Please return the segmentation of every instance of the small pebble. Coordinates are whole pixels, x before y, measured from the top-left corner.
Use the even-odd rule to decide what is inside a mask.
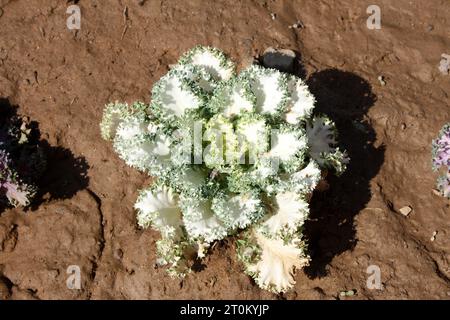
[[[411,213],[412,209],[410,206],[407,206],[400,208],[399,211],[402,215],[406,217]]]
[[[406,129],[406,125],[407,124],[403,123],[401,125],[402,130],[405,130]]]
[[[437,233],[439,232],[435,231],[434,231],[431,238],[430,237],[430,241],[433,241],[431,242],[435,241]]]
[[[439,71],[444,75],[448,75],[450,72],[450,55],[442,53],[439,67]]]
[[[386,83],[384,79],[384,76],[380,75],[378,78],[378,80],[383,87],[384,85],[385,87]]]
[[[268,47],[264,52],[262,59],[262,63],[265,67],[277,69],[284,72],[292,73],[294,70],[294,66],[296,55],[294,51],[287,49],[275,49],[272,47]]]
[[[429,33],[430,32],[434,30],[434,26],[432,24],[428,24],[426,29]]]
[[[439,190],[435,189],[432,189],[432,191],[435,195],[440,196],[442,196],[442,194]]]
[[[289,29],[293,29],[304,28],[304,24],[303,26],[302,22],[298,21],[297,22],[293,24],[288,26]]]
[[[114,251],[114,256],[117,260],[121,260],[123,256],[123,251],[120,249],[118,249]]]
[[[271,13],[270,15],[272,20],[275,20],[276,18],[276,14],[275,13]]]

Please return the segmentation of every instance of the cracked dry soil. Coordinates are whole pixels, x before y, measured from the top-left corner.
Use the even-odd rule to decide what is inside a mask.
[[[366,29],[366,9],[372,1],[346,0],[326,1],[238,1],[231,5],[226,1],[107,1],[77,1],[82,14],[80,31],[70,31],[66,28],[67,8],[73,1],[39,0],[0,0],[0,98],[17,107],[18,114],[28,116],[38,123],[41,136],[50,149],[50,166],[44,178],[46,189],[39,204],[29,209],[4,209],[0,216],[0,299],[337,299],[340,291],[353,290],[356,294],[349,299],[450,299],[450,202],[432,193],[436,177],[430,170],[430,143],[442,125],[450,120],[449,98],[450,78],[439,73],[438,66],[441,54],[450,52],[450,5],[445,0],[377,1],[382,13],[382,30]],[[218,243],[204,262],[205,266],[183,280],[170,279],[162,268],[155,267],[156,232],[137,229],[133,206],[139,187],[152,182],[150,178],[126,166],[114,153],[110,144],[101,140],[98,126],[104,105],[111,101],[150,101],[150,87],[183,52],[198,44],[219,47],[242,66],[269,46],[294,49],[302,60],[297,71],[305,76],[318,101],[317,110],[330,115],[338,124],[342,146],[348,149],[352,160],[348,171],[343,177],[329,177],[329,191],[314,194],[311,205],[312,214],[306,230],[313,260],[310,267],[296,273],[297,284],[291,292],[277,296],[261,290],[243,273],[234,253],[235,245],[232,239]],[[366,285],[369,265],[378,265],[381,271],[383,290],[369,290]],[[69,290],[66,285],[69,265],[79,265],[81,270],[81,290]],[[74,159],[84,159],[85,176],[73,169]],[[405,205],[413,209],[407,218],[397,212]],[[299,21],[301,28],[288,28]],[[384,77],[385,87],[378,80],[379,75]],[[429,239],[437,231],[436,240]],[[70,155],[60,150],[70,150]]]

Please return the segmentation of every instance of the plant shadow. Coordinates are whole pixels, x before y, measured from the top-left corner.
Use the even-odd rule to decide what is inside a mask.
[[[328,69],[312,74],[307,81],[308,85],[317,100],[316,109],[316,114],[325,114],[335,122],[339,133],[338,139],[340,148],[347,150],[350,158],[350,162],[345,173],[338,177],[332,174],[328,174],[327,181],[330,187],[324,192],[314,192],[311,202],[311,213],[304,230],[312,260],[310,266],[305,269],[306,274],[311,278],[322,277],[327,274],[327,266],[334,257],[348,250],[353,249],[356,243],[354,224],[354,217],[364,208],[371,198],[370,181],[378,172],[384,160],[385,146],[375,147],[376,134],[366,117],[368,111],[375,103],[376,97],[367,81],[355,74],[335,69]]]
[[[58,146],[51,146],[45,139],[41,139],[38,122],[34,121],[27,121],[27,127],[30,131],[28,138],[28,142],[25,147],[18,146],[21,148],[33,148],[40,149],[45,158],[45,168],[39,175],[33,178],[33,182],[38,188],[37,194],[32,200],[29,206],[23,209],[26,211],[31,210],[35,210],[45,201],[66,199],[70,198],[78,192],[88,186],[89,180],[87,173],[89,166],[85,158],[81,156],[75,156],[71,150]],[[0,126],[16,121],[22,118],[17,112],[18,107],[12,105],[8,99],[4,98],[0,98]],[[0,213],[9,206],[2,201],[0,201]]]

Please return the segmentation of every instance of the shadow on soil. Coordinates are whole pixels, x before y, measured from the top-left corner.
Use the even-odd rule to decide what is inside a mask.
[[[36,169],[27,163],[24,165],[29,169],[24,176],[31,176],[32,180],[28,183],[34,183],[38,188],[38,192],[27,209],[35,210],[41,204],[45,201],[57,199],[66,199],[70,198],[78,192],[88,186],[89,179],[87,175],[87,171],[89,167],[84,157],[76,157],[69,149],[51,146],[47,141],[40,138],[40,133],[37,122],[29,120],[27,128],[31,129],[26,145],[22,146],[15,141],[12,142],[16,151],[22,154],[24,149],[31,148],[30,154],[34,154],[38,151],[43,154],[45,161],[45,167],[39,173],[30,175],[28,171]],[[8,126],[22,118],[17,112],[17,107],[10,104],[9,100],[4,98],[0,98],[0,128]],[[5,209],[6,205],[4,199],[0,199],[0,213]],[[21,156],[28,162],[29,158]]]
[[[315,192],[311,201],[311,212],[310,219],[305,226],[305,236],[309,243],[309,247],[312,260],[310,266],[304,270],[310,278],[322,277],[327,274],[326,267],[334,257],[348,250],[353,249],[356,243],[355,237],[354,218],[365,206],[371,198],[370,181],[378,172],[384,160],[384,146],[375,148],[376,133],[367,121],[365,116],[376,100],[376,96],[372,93],[370,84],[362,78],[352,73],[333,69],[329,69],[312,74],[307,81],[311,91],[317,99],[316,113],[328,115],[336,124],[339,134],[339,146],[347,151],[350,157],[350,162],[346,171],[340,178],[330,174],[327,178],[330,188],[324,192]]]

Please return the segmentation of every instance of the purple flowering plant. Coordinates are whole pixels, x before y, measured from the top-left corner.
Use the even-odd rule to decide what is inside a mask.
[[[11,116],[2,110],[0,122],[0,203],[15,206],[28,206],[35,195],[37,191],[36,179],[42,175],[45,168],[45,160],[42,149],[38,146],[37,141],[32,141],[31,136],[31,130],[28,126],[28,119],[15,116]]]
[[[34,193],[34,188],[27,185],[21,182],[15,169],[13,168],[10,157],[6,150],[0,149],[0,196],[5,197],[11,205],[15,206],[20,205],[25,206],[29,204],[31,198]]]
[[[439,135],[432,143],[432,166],[434,171],[443,170],[446,172],[443,175],[439,177],[437,183],[437,187],[443,196],[450,198],[450,123],[446,123],[440,131]]]

